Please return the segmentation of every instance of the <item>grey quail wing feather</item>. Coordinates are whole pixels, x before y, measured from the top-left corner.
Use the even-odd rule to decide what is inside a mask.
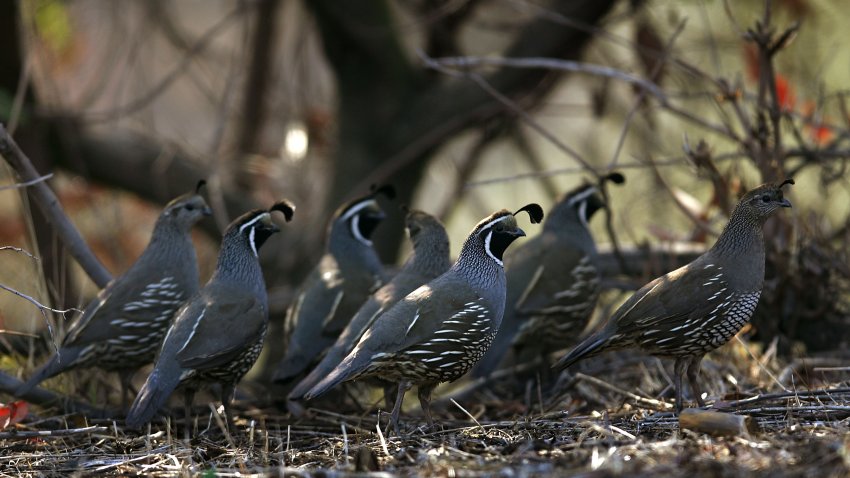
[[[265,329],[266,308],[262,302],[250,295],[220,298],[225,294],[216,294],[216,290],[211,290],[210,294],[215,294],[219,298],[206,304],[201,318],[195,321],[191,335],[176,354],[176,358],[182,367],[200,370],[222,366],[232,361],[241,354],[246,344],[255,342],[263,336]]]

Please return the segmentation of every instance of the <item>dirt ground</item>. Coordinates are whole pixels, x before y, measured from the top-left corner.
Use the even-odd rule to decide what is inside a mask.
[[[197,434],[190,442],[183,439],[183,420],[160,419],[144,432],[124,430],[120,421],[90,420],[74,415],[50,415],[50,410],[40,410],[13,430],[0,432],[0,473],[6,476],[380,476],[511,477],[554,476],[679,476],[684,477],[791,476],[850,476],[850,386],[841,367],[812,366],[820,362],[797,361],[780,367],[776,360],[740,345],[725,350],[724,361],[706,360],[703,373],[704,387],[711,391],[709,405],[726,413],[751,417],[757,428],[721,437],[681,428],[670,407],[669,367],[654,359],[617,356],[593,362],[561,380],[557,387],[546,391],[533,380],[522,382],[513,377],[481,383],[464,383],[449,394],[457,400],[444,398],[434,403],[439,423],[432,430],[425,426],[413,393],[406,405],[401,438],[389,432],[387,415],[372,409],[359,413],[336,413],[342,401],[317,403],[306,418],[293,418],[270,406],[258,407],[245,399],[235,404],[238,431],[226,435],[221,415],[212,407],[197,416]]]

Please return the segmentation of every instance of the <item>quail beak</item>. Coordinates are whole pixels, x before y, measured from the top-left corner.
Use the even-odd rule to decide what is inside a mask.
[[[265,216],[261,221],[263,228],[271,233],[275,233],[280,232],[280,228],[275,224],[271,220],[270,216]]]
[[[781,207],[785,207],[789,208],[793,206],[792,205],[788,199],[784,197],[780,203]]]
[[[368,213],[368,217],[373,220],[378,221],[383,221],[386,217],[386,215],[383,210],[377,209],[378,210],[369,211]]]
[[[522,237],[526,236],[526,234],[521,228],[517,227],[512,233],[515,237]]]
[[[203,215],[208,217],[213,215],[213,213],[212,209],[208,206],[202,210],[202,213]]]

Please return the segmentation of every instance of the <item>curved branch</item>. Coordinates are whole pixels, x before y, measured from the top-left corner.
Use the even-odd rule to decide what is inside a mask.
[[[80,233],[68,218],[55,194],[45,182],[37,182],[32,185],[33,194],[40,209],[55,227],[65,246],[75,259],[99,288],[104,287],[112,278],[111,274],[99,261],[88,246]],[[24,154],[8,133],[4,126],[0,123],[0,153],[25,182],[37,181],[41,176],[35,169],[28,157]]]

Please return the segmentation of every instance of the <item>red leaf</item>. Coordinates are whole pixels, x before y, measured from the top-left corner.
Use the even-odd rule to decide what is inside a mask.
[[[27,416],[28,412],[28,403],[24,401],[17,401],[4,405],[0,405],[0,430],[19,422]]]
[[[785,77],[778,73],[775,76],[775,81],[777,97],[780,108],[787,111],[793,110],[796,100],[796,95],[793,87]]]

